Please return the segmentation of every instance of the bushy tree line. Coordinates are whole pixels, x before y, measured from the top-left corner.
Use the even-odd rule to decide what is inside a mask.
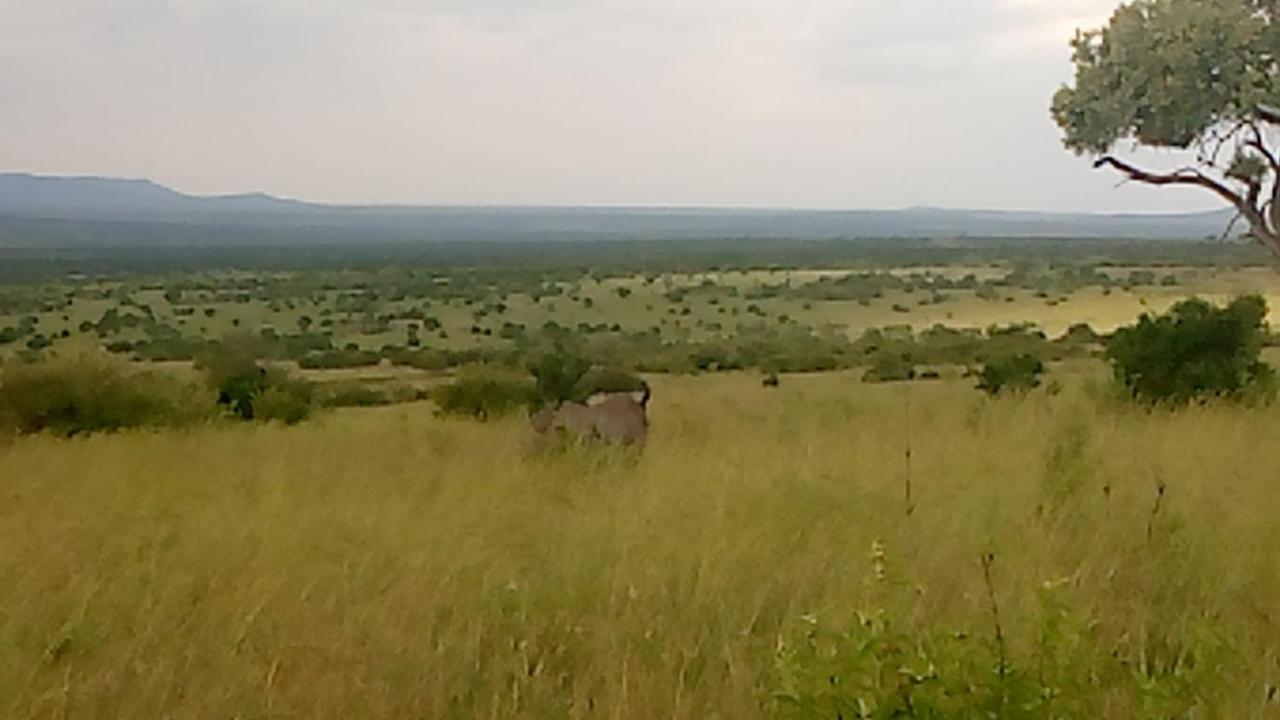
[[[213,407],[207,390],[189,385],[163,373],[136,371],[123,361],[99,353],[64,357],[51,357],[38,362],[11,361],[0,369],[0,425],[22,433],[48,432],[65,436],[128,428],[182,425],[212,417]]]
[[[592,396],[601,393],[641,392],[647,389],[646,383],[637,375],[619,368],[594,365],[587,359],[563,348],[556,348],[533,359],[522,369],[496,365],[475,365],[462,370],[454,382],[438,389],[432,396],[443,414],[485,420],[510,414],[523,409],[533,412],[545,407],[553,407],[565,402],[585,403]]]
[[[1143,405],[1173,407],[1219,400],[1269,403],[1277,393],[1276,371],[1261,359],[1261,352],[1271,338],[1266,300],[1258,295],[1239,297],[1221,308],[1199,298],[1179,302],[1163,314],[1145,314],[1134,324],[1120,329],[1106,340],[1104,356],[1111,365],[1115,383],[1124,397]],[[1044,357],[1029,353],[1004,353],[986,362],[980,372],[978,388],[992,395],[1029,390],[1038,387],[1045,370]],[[1092,334],[1077,326],[1063,340],[1075,336],[1078,342],[1087,342]]]
[[[314,404],[312,385],[278,368],[264,366],[252,354],[230,344],[213,348],[201,360],[202,382],[192,383],[163,372],[140,370],[120,358],[95,352],[67,355],[54,354],[26,360],[14,359],[0,367],[0,428],[26,434],[44,432],[67,436],[132,428],[180,426],[225,416],[247,421],[279,421],[292,424],[309,418]]]

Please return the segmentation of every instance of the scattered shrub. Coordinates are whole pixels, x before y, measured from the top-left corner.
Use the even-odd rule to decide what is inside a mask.
[[[474,366],[462,370],[455,381],[434,391],[431,396],[438,406],[441,414],[448,416],[465,417],[483,421],[511,414],[536,403],[539,393],[532,381],[525,375],[489,366]]]
[[[252,408],[254,419],[265,422],[278,421],[292,426],[309,418],[312,410],[312,395],[310,383],[289,379],[278,379],[269,383],[265,389],[253,399]],[[269,371],[268,378],[273,374]]]
[[[13,343],[25,335],[25,331],[12,327],[6,327],[0,330],[0,346]]]
[[[1045,370],[1044,363],[1033,355],[1020,354],[996,359],[986,363],[979,374],[980,381],[977,388],[992,396],[996,396],[1010,392],[1014,393],[1031,391],[1039,386]]]
[[[863,382],[895,382],[913,380],[916,376],[916,370],[911,358],[905,355],[888,352],[883,352],[876,355],[872,360],[872,366],[863,374]]]

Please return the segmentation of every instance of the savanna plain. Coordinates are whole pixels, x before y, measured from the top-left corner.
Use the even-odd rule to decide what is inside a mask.
[[[0,717],[831,718],[1264,718],[1280,716],[1280,530],[1278,409],[1269,403],[1209,402],[1154,408],[1124,401],[1099,350],[1108,331],[1191,295],[1221,299],[1280,286],[1264,266],[1184,262],[1120,264],[1078,257],[1071,273],[1001,260],[857,269],[857,284],[820,280],[856,275],[842,268],[676,269],[548,276],[511,293],[490,282],[431,281],[428,293],[381,292],[369,281],[279,274],[246,284],[244,274],[36,279],[7,288],[15,334],[6,373],[53,355],[111,351],[140,371],[186,378],[211,338],[244,330],[274,349],[267,361],[321,387],[368,386],[378,401],[329,403],[304,422],[240,423],[220,417],[100,433],[0,433]],[[535,332],[604,356],[632,347],[666,348],[661,369],[632,360],[653,391],[644,448],[538,443],[523,411],[476,419],[441,413],[432,390],[481,365],[501,364]],[[1017,393],[982,394],[966,369],[984,360],[985,344],[958,361],[928,344],[946,327],[975,343],[1012,342],[993,326],[1013,322],[1028,348],[1047,352],[1045,381]],[[930,374],[877,377],[886,337],[897,338]],[[337,342],[287,358],[277,351],[324,319]],[[1069,345],[1070,328],[1092,322],[1097,333]],[[165,341],[164,358],[137,355]],[[816,360],[775,349],[802,345]]]

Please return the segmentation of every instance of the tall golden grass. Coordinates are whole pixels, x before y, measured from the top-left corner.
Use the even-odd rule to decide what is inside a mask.
[[[436,419],[426,406],[341,412],[296,428],[231,426],[58,440],[35,436],[0,445],[0,718],[227,718],[480,717],[753,718],[767,712],[768,672],[777,643],[802,616],[836,618],[879,606],[908,626],[991,634],[990,597],[979,558],[992,552],[992,585],[1011,655],[1035,642],[1034,608],[1048,587],[1090,622],[1100,647],[1139,657],[1209,624],[1233,648],[1221,681],[1197,717],[1269,717],[1268,690],[1280,682],[1280,499],[1280,411],[1217,407],[1153,414],[1110,406],[1070,378],[1064,393],[989,401],[962,382],[872,387],[844,375],[788,379],[774,392],[747,375],[657,381],[652,436],[643,455],[581,450],[535,455],[521,419],[485,425]],[[1129,697],[1107,703],[1109,717],[1141,716]],[[915,513],[903,511],[908,444]],[[900,591],[885,594],[878,570]]]

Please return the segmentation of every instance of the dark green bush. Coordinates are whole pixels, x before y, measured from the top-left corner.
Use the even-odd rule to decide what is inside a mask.
[[[1134,325],[1117,331],[1107,346],[1106,356],[1112,363],[1116,379],[1130,397],[1142,403],[1178,405],[1215,398],[1269,398],[1274,395],[1274,370],[1259,359],[1268,335],[1266,300],[1258,296],[1244,296],[1219,309],[1199,298],[1182,302],[1163,315],[1145,315]]]
[[[442,415],[471,418],[484,421],[515,413],[536,404],[539,394],[532,380],[522,374],[509,370],[486,366],[473,366],[462,370],[455,381],[434,391],[431,395]]]
[[[66,357],[49,357],[34,363],[11,362],[0,369],[0,424],[23,433],[50,432],[64,436],[141,427],[177,426],[208,417],[212,404],[195,388],[162,373],[136,371],[125,361],[103,354],[93,353]]]
[[[259,363],[252,344],[240,340],[221,344],[207,351],[197,363],[217,397],[217,402],[241,420],[279,420],[292,424],[305,420],[310,414],[313,391],[309,382],[291,377],[285,370],[278,368],[267,368]]]
[[[270,382],[265,389],[255,397],[253,403],[254,419],[266,422],[277,421],[292,425],[302,422],[310,417],[312,410],[312,392],[310,383],[287,378],[278,378]]]
[[[26,344],[27,349],[34,351],[38,351],[43,350],[51,346],[53,342],[51,339],[42,334],[35,334],[30,338]]]
[[[544,353],[529,363],[528,368],[534,379],[534,404],[540,406],[572,400],[579,401],[586,399],[577,397],[578,385],[591,368],[591,362],[573,352],[558,347],[556,350]]]
[[[888,352],[882,352],[873,357],[871,367],[863,374],[863,382],[895,382],[913,380],[916,376],[915,366],[910,357],[903,354]]]
[[[205,352],[197,362],[197,367],[203,371],[207,382],[216,394],[218,404],[226,407],[229,411],[245,420],[252,420],[255,416],[253,404],[254,398],[266,389],[266,370],[258,363],[256,355],[241,343],[234,347],[224,344]]]
[[[986,363],[979,374],[980,380],[977,388],[993,396],[1009,393],[1027,392],[1039,386],[1045,369],[1043,361],[1031,355],[1021,354],[996,359]]]

